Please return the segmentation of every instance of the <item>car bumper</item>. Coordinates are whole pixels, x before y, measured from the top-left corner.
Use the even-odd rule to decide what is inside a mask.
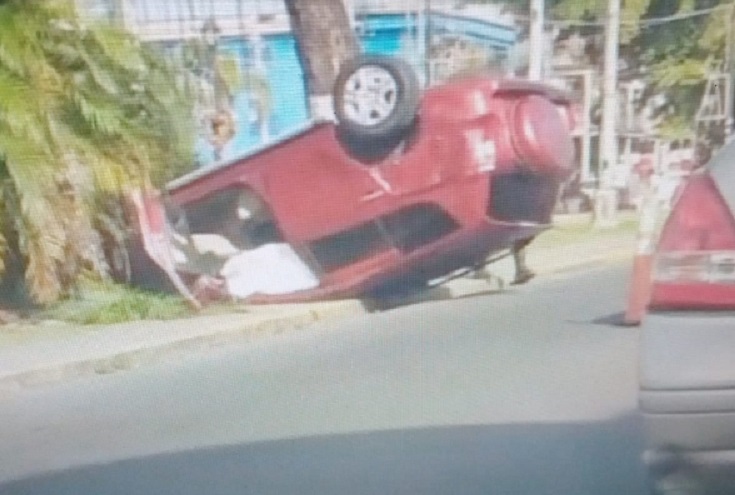
[[[735,479],[735,379],[735,313],[713,313],[684,312],[650,314],[642,325],[641,346],[640,389],[639,401],[646,433],[646,446],[645,461],[654,470],[670,462],[675,452],[677,460],[707,473],[707,478],[730,480]]]

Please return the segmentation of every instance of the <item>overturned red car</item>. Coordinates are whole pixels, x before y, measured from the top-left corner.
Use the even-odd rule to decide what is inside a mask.
[[[366,296],[390,288],[421,285],[461,270],[483,266],[490,255],[509,249],[515,242],[534,237],[549,226],[560,183],[571,173],[573,165],[572,102],[567,94],[542,84],[478,77],[453,82],[421,92],[415,76],[408,65],[393,58],[364,56],[345,65],[335,85],[334,104],[336,122],[314,122],[276,142],[238,158],[197,170],[168,184],[168,222],[147,222],[147,229],[160,232],[167,224],[171,235],[165,236],[182,252],[206,238],[224,240],[225,246],[192,249],[169,260],[167,268],[191,280],[191,275],[204,274],[231,282],[228,273],[239,272],[249,289],[237,291],[235,282],[230,293],[252,302],[286,302]],[[303,280],[285,288],[256,282],[268,277],[282,280]],[[283,265],[300,265],[294,278],[282,271]],[[191,259],[194,252],[216,262],[207,264]],[[163,267],[160,252],[152,257]],[[240,256],[239,270],[232,261]],[[141,210],[151,214],[151,204]]]

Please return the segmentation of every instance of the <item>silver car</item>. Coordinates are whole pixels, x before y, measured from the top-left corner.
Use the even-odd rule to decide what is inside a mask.
[[[654,256],[649,312],[642,324],[640,382],[640,407],[645,420],[647,449],[644,456],[649,467],[653,494],[684,494],[735,493],[735,142],[730,142],[705,167],[694,172],[677,194],[673,208],[663,227]]]

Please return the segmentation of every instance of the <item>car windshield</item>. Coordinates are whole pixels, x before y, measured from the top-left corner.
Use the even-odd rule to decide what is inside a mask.
[[[527,0],[0,0],[0,495],[443,493],[552,494],[735,493],[735,369],[732,364],[735,293],[735,184],[732,81],[735,8],[726,0]]]

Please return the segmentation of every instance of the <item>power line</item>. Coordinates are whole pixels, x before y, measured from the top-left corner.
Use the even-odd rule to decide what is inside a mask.
[[[717,11],[730,9],[734,7],[735,3],[728,3],[709,8],[684,12],[667,16],[637,20],[629,20],[621,19],[620,25],[636,25],[643,28],[648,27],[657,26],[669,23],[707,15]],[[548,19],[544,21],[546,25],[568,27],[605,27],[605,21],[585,21],[569,19]],[[517,19],[529,22],[531,21],[531,16],[517,15]]]
[[[681,13],[659,18],[647,19],[639,21],[639,24],[644,27],[654,26],[691,18],[706,15],[721,10],[727,10],[732,8],[735,4],[729,3],[707,9],[703,9],[695,11]]]
[[[530,39],[529,58],[529,66],[528,75],[531,80],[542,80],[545,47],[544,38],[544,20],[545,0],[531,0],[531,20],[529,39]]]

